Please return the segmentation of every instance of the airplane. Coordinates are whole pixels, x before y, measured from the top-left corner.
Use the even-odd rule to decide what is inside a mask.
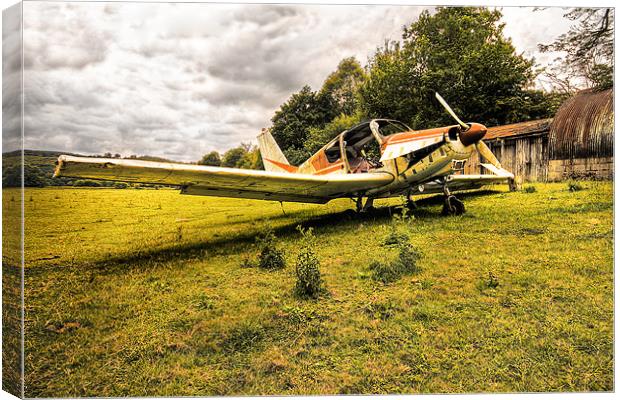
[[[415,207],[412,196],[429,193],[444,193],[443,214],[460,215],[465,211],[464,204],[453,195],[453,191],[477,189],[490,183],[514,183],[514,175],[504,168],[483,141],[488,128],[478,123],[463,123],[439,94],[435,93],[436,98],[458,124],[449,126],[415,131],[402,122],[389,119],[374,119],[359,124],[342,132],[299,166],[294,166],[289,163],[268,129],[263,129],[258,138],[259,148],[265,170],[253,170],[125,159],[83,157],[60,155],[53,177],[66,177],[178,186],[183,194],[323,204],[338,198],[348,198],[355,200],[357,212],[362,213],[371,210],[374,199],[407,196],[407,207]],[[480,164],[489,174],[462,175],[465,163],[476,150],[486,162]]]

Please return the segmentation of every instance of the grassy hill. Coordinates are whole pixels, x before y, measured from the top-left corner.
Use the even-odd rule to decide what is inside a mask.
[[[26,397],[37,397],[385,393],[429,393],[576,391],[613,391],[613,183],[588,182],[584,190],[570,191],[566,184],[536,184],[534,192],[491,192],[464,196],[468,212],[460,217],[441,217],[441,200],[423,199],[411,220],[395,227],[422,255],[417,273],[406,274],[388,285],[374,279],[369,267],[375,261],[388,261],[397,257],[396,250],[384,243],[393,230],[394,200],[378,202],[379,211],[362,217],[351,214],[351,201],[342,200],[323,205],[284,204],[237,199],[183,196],[172,190],[156,191],[58,188],[26,189],[26,224]],[[319,265],[328,293],[317,300],[299,299],[293,292],[299,241],[298,225],[314,228]],[[285,251],[286,268],[275,272],[248,266],[247,259],[255,260],[259,251],[253,239],[269,225],[275,230],[277,246]],[[5,224],[11,224],[9,209],[15,203],[14,189],[4,189]]]

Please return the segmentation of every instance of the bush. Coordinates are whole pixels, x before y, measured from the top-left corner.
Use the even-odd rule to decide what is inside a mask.
[[[318,298],[325,290],[319,267],[320,267],[320,262],[314,250],[315,241],[311,229],[305,230],[299,225],[298,229],[303,236],[302,247],[297,257],[296,266],[295,270],[297,278],[295,289],[295,293],[300,297],[305,298]]]
[[[49,180],[50,180],[43,170],[36,166],[25,163],[23,170],[23,185],[26,187],[43,187],[49,185]],[[2,174],[2,183],[3,187],[22,187],[22,169],[20,165],[14,165],[3,169]]]
[[[524,187],[523,190],[526,193],[533,193],[537,190],[535,186],[529,185]]]
[[[567,182],[567,187],[570,192],[574,192],[579,191],[584,189],[583,185],[577,181],[571,180]]]
[[[101,186],[100,182],[92,180],[77,180],[73,182],[73,186],[80,187],[99,187]]]
[[[257,240],[260,248],[260,253],[258,262],[258,266],[263,269],[270,270],[277,270],[285,268],[286,264],[284,257],[284,251],[278,248],[276,244],[276,238],[271,228],[267,228]]]
[[[119,189],[124,189],[130,186],[127,183],[123,182],[115,182],[113,186],[114,188]]]

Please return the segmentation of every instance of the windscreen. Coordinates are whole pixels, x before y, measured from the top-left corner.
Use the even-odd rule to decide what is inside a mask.
[[[380,134],[384,136],[389,136],[393,134],[412,130],[406,125],[398,121],[387,121],[378,121]]]

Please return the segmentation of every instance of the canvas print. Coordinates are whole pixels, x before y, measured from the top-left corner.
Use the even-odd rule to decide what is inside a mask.
[[[104,397],[556,392],[613,392],[613,342],[614,8],[554,7],[188,3],[28,1],[3,10],[2,243],[3,390],[19,397]]]

